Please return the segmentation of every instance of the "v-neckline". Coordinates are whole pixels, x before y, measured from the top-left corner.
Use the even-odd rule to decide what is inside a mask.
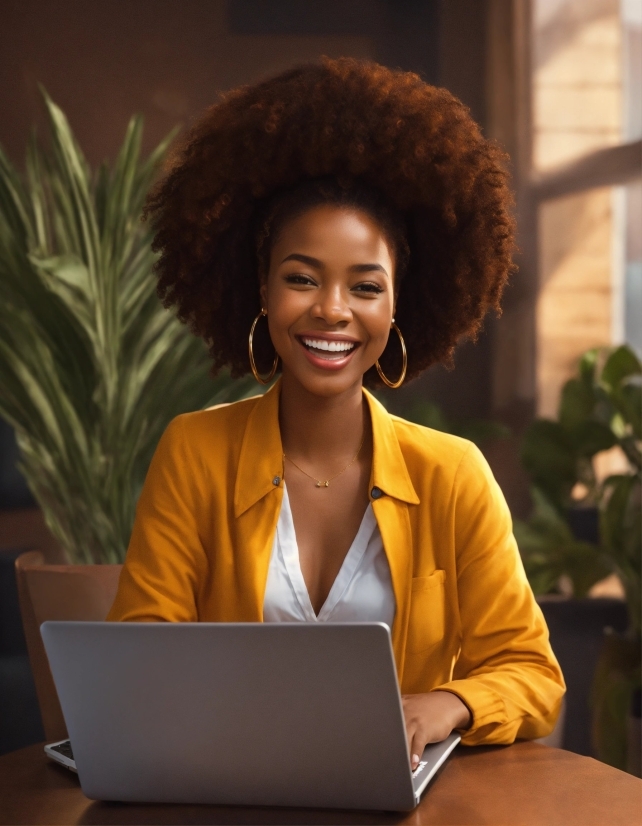
[[[294,593],[306,620],[314,622],[327,621],[341,600],[362,560],[377,524],[371,503],[366,508],[359,528],[345,557],[329,592],[318,614],[314,610],[306,584],[302,573],[298,546],[287,488],[284,481],[282,509],[277,528],[277,538],[287,574]]]

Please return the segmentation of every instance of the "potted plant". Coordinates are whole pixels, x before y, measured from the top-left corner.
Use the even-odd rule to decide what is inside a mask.
[[[154,447],[170,419],[179,413],[238,398],[247,392],[247,382],[232,382],[227,374],[211,380],[206,348],[163,308],[156,296],[150,229],[139,220],[143,203],[170,139],[164,141],[146,158],[140,159],[142,120],[134,116],[114,164],[91,171],[62,112],[43,92],[51,135],[49,147],[43,150],[34,137],[28,146],[25,175],[20,175],[0,150],[0,415],[14,427],[21,455],[21,468],[50,528],[66,552],[69,563],[119,563],[124,558],[138,497]]]
[[[630,716],[629,711],[639,709],[640,683],[640,628],[642,537],[641,501],[642,479],[641,430],[642,388],[642,366],[630,347],[592,349],[580,359],[577,376],[566,383],[561,394],[558,420],[537,419],[523,438],[522,461],[533,483],[534,512],[528,523],[516,521],[515,530],[529,580],[537,594],[554,592],[563,576],[576,597],[584,597],[594,584],[612,572],[619,578],[625,595],[628,614],[628,628],[624,634],[608,633],[605,638],[592,689],[593,741],[597,756],[614,766],[636,770],[627,740],[635,741],[627,730],[639,725],[639,712]],[[594,459],[599,452],[616,449],[624,460],[622,471],[600,479],[596,476]]]

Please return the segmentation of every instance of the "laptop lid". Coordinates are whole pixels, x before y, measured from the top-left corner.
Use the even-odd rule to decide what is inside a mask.
[[[417,798],[410,768],[402,710],[388,628],[384,624],[119,623],[46,622],[41,630],[68,729],[83,792],[90,798],[123,801],[302,806],[404,810],[414,808]]]

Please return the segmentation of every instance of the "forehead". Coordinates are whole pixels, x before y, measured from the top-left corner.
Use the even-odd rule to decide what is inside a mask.
[[[279,263],[280,257],[298,251],[307,253],[322,260],[343,257],[352,259],[357,258],[390,266],[393,260],[393,254],[382,228],[369,214],[356,208],[328,205],[322,205],[310,209],[286,222],[279,233],[273,246],[273,263]]]

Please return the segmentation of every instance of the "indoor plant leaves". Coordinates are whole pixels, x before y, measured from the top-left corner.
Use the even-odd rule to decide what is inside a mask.
[[[166,425],[176,414],[244,396],[249,387],[248,381],[232,382],[226,374],[211,380],[206,349],[156,299],[150,228],[140,221],[143,204],[171,137],[166,138],[146,159],[141,157],[142,120],[132,117],[116,161],[92,173],[62,112],[43,91],[50,132],[48,150],[32,139],[28,147],[25,175],[20,175],[0,149],[0,415],[14,427],[21,454],[21,468],[51,528],[71,562],[122,562],[127,546],[137,500],[152,453]]]

